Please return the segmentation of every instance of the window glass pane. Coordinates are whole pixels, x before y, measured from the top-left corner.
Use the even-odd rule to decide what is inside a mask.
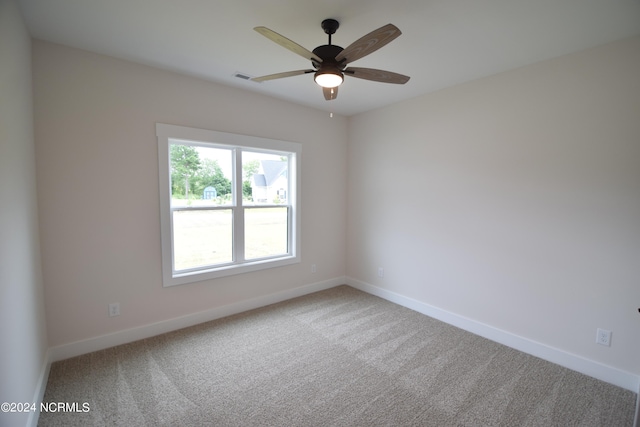
[[[191,145],[174,142],[170,144],[171,201],[171,207],[187,207],[232,205],[232,150]]]
[[[264,204],[288,204],[289,178],[289,160],[287,156],[247,151],[243,151],[242,157],[243,177],[243,204],[247,205]]]
[[[245,259],[252,259],[288,254],[288,207],[272,207],[270,208],[250,208],[245,210]]]
[[[233,225],[231,209],[207,210],[173,211],[174,270],[178,271],[188,269],[232,262],[233,258],[232,247]]]

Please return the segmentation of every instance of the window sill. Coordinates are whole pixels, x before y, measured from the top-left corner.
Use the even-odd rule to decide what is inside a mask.
[[[163,283],[163,287],[168,287],[185,284],[199,282],[228,276],[246,273],[295,264],[300,262],[300,256],[284,256],[284,257],[264,259],[260,260],[246,262],[242,264],[237,264],[220,267],[208,270],[191,271],[182,273],[178,272],[173,274],[165,275]]]

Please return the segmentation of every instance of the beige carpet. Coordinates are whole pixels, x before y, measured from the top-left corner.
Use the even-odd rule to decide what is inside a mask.
[[[89,402],[89,413],[41,413],[39,426],[458,426],[632,426],[636,394],[492,342],[345,285],[264,308],[133,343],[58,362],[52,365],[44,402]]]

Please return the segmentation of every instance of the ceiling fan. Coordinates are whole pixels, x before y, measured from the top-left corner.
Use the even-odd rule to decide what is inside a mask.
[[[349,64],[379,49],[401,35],[401,31],[394,25],[388,24],[369,33],[354,42],[346,48],[331,44],[331,37],[339,27],[339,22],[333,19],[325,19],[320,25],[328,36],[328,44],[319,46],[310,51],[289,39],[265,27],[255,27],[254,30],[285,48],[311,61],[313,69],[307,69],[285,72],[252,78],[251,80],[259,82],[304,74],[314,73],[314,81],[322,87],[323,93],[326,100],[336,99],[339,85],[343,83],[345,75],[378,82],[400,84],[406,83],[411,77],[387,71],[369,68],[351,67]]]

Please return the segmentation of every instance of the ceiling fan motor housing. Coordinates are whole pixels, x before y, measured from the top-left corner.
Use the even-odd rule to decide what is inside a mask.
[[[335,58],[343,49],[342,47],[329,44],[325,45],[319,46],[313,50],[313,53],[322,59],[322,63],[312,60],[313,67],[317,70],[315,74],[314,79],[318,84],[324,87],[331,87],[340,85],[344,79],[343,72],[346,66],[345,61],[338,62]],[[325,79],[329,75],[333,75],[338,76],[327,82],[328,81],[321,82],[318,77],[325,75]]]
[[[313,60],[312,61],[313,65],[316,69],[323,65],[333,64],[341,70],[345,68],[344,60],[340,64],[335,60],[336,56],[344,49],[342,47],[335,45],[323,45],[316,47],[313,51],[313,53],[323,60],[322,64],[319,63]]]

